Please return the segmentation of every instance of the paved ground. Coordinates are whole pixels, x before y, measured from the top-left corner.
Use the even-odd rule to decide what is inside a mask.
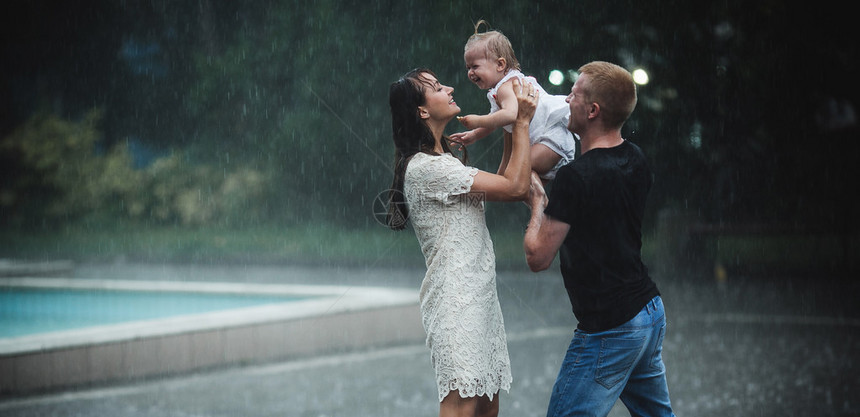
[[[724,283],[701,277],[655,274],[667,309],[669,327],[664,351],[673,403],[677,416],[860,416],[860,304],[858,283],[825,277],[797,279],[729,276]],[[24,397],[0,399],[0,415],[9,417],[40,416],[172,417],[177,416],[432,416],[438,413],[435,388],[427,350],[422,344],[370,348],[364,351],[261,365],[229,368],[171,378]],[[557,271],[535,274],[518,271],[499,273],[499,291],[508,332],[514,382],[510,393],[502,392],[501,416],[543,416],[555,375],[575,324]],[[417,288],[423,272],[418,270],[276,267],[228,267],[120,265],[78,266],[73,275],[92,278],[155,279],[399,286]],[[616,406],[611,416],[628,416],[623,406]]]

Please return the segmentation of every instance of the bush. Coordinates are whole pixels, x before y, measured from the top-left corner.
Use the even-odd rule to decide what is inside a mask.
[[[221,225],[235,225],[257,220],[265,213],[262,207],[270,176],[253,169],[238,165],[230,171],[190,162],[179,152],[157,159],[145,169],[135,169],[128,146],[123,141],[104,151],[100,151],[101,135],[97,128],[101,115],[100,110],[92,110],[79,122],[64,120],[54,115],[36,115],[0,143],[1,159],[14,162],[16,174],[0,188],[0,207],[8,221],[22,225],[82,221],[112,222],[130,220],[153,224],[175,224],[198,226],[213,223]]]
[[[124,147],[116,147],[99,156],[96,151],[101,135],[95,127],[101,118],[100,110],[91,110],[81,121],[75,122],[64,120],[54,115],[36,114],[0,143],[0,150],[4,155],[4,159],[14,160],[16,175],[3,186],[2,210],[15,220],[57,220],[78,218],[95,213],[107,213],[118,209],[115,203],[118,197],[128,194],[138,181],[140,174],[132,169],[128,152]]]
[[[173,223],[196,226],[210,224],[227,225],[241,225],[247,222],[259,220],[265,213],[262,209],[269,176],[247,167],[239,167],[230,172],[215,169],[209,165],[201,164],[195,165],[187,162],[180,152],[157,160],[145,171],[140,205],[144,210],[136,211],[136,217],[143,219],[148,215],[151,220],[157,223]]]

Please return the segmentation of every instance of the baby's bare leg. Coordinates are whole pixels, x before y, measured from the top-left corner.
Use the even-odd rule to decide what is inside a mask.
[[[530,153],[532,170],[542,176],[551,170],[560,161],[561,156],[545,145],[540,143],[531,144]]]

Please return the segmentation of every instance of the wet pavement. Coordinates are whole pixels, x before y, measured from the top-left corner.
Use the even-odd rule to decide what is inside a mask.
[[[860,416],[860,286],[853,280],[823,276],[810,278],[731,276],[719,282],[709,277],[674,273],[653,273],[665,302],[669,325],[663,353],[675,414],[684,416]],[[265,364],[217,369],[188,375],[10,398],[0,398],[0,416],[57,416],[163,417],[172,416],[432,416],[438,414],[435,383],[427,349],[420,343],[406,345],[372,347],[365,350]],[[543,416],[555,376],[575,325],[556,265],[552,270],[535,275],[527,271],[499,271],[499,293],[507,329],[514,380],[510,392],[501,392],[501,416]],[[424,270],[417,269],[310,267],[179,266],[118,264],[77,266],[73,276],[108,279],[148,279],[353,285],[418,288]],[[610,416],[627,416],[626,408],[618,404]]]

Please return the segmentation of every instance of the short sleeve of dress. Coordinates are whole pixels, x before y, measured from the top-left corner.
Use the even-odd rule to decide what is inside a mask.
[[[479,172],[477,168],[464,166],[459,160],[449,154],[444,154],[439,156],[430,156],[421,160],[414,173],[415,177],[425,179],[426,188],[421,192],[427,197],[440,201],[445,204],[453,204],[457,201],[457,197],[470,191],[475,175]]]

